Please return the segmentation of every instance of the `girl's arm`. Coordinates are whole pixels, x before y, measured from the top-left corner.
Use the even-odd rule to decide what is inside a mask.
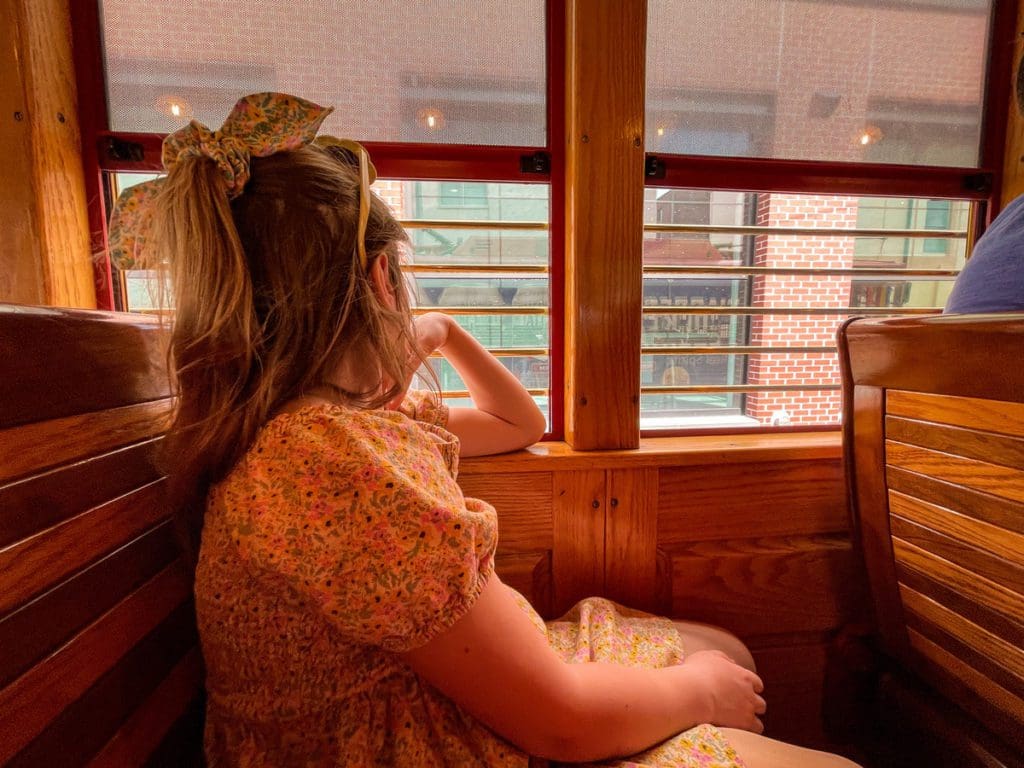
[[[702,722],[762,732],[758,714],[765,712],[760,678],[718,652],[695,653],[682,665],[660,669],[644,669],[597,663],[567,664],[558,657],[497,577],[493,575],[470,611],[443,634],[403,656],[414,671],[492,729],[530,754],[560,761],[598,760],[633,754]]]
[[[536,442],[546,430],[545,418],[533,399],[515,376],[449,316],[439,313],[428,313],[417,318],[416,325],[418,339],[425,354],[438,350],[461,376],[474,403],[474,408],[451,407],[447,429],[460,438],[462,456],[486,455],[519,449]]]

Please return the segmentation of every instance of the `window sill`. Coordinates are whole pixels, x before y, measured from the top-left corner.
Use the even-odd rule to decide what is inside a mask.
[[[493,472],[533,472],[673,466],[689,466],[731,464],[749,462],[817,460],[841,459],[842,454],[841,432],[837,430],[825,432],[797,432],[763,435],[713,435],[643,438],[637,450],[575,451],[565,442],[541,442],[521,451],[493,456],[462,459],[461,474],[479,474]]]

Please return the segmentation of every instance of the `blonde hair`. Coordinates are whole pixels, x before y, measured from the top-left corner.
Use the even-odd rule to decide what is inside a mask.
[[[393,310],[378,299],[366,268],[360,264],[356,239],[360,188],[358,171],[343,152],[311,146],[251,160],[251,177],[242,194],[229,203],[223,178],[215,163],[206,157],[185,158],[168,174],[153,220],[156,257],[170,268],[174,313],[169,352],[170,370],[177,403],[165,450],[176,520],[195,562],[208,487],[223,478],[249,447],[260,428],[282,404],[315,388],[330,388],[340,402],[356,407],[377,408],[394,398],[405,384],[411,353],[420,355],[413,341],[411,313],[400,273],[399,246],[408,237],[381,200],[372,194],[365,244],[371,263],[385,253],[397,305]],[[343,361],[357,361],[373,382],[363,391],[346,391],[327,381]]]

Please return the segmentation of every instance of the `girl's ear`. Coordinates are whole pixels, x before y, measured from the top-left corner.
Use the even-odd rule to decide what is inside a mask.
[[[392,311],[397,308],[397,304],[394,289],[390,281],[388,254],[382,251],[373,261],[370,267],[369,274],[370,281],[377,299]]]

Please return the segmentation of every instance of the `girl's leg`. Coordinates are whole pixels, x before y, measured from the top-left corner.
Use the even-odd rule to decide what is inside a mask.
[[[730,632],[715,626],[696,622],[674,621],[676,627],[681,637],[683,649],[686,655],[703,650],[719,650],[725,653],[737,663],[756,673],[754,660],[749,650],[741,640]]]
[[[727,728],[720,729],[748,768],[860,768],[857,764],[840,756],[788,744],[764,737],[747,731]]]

